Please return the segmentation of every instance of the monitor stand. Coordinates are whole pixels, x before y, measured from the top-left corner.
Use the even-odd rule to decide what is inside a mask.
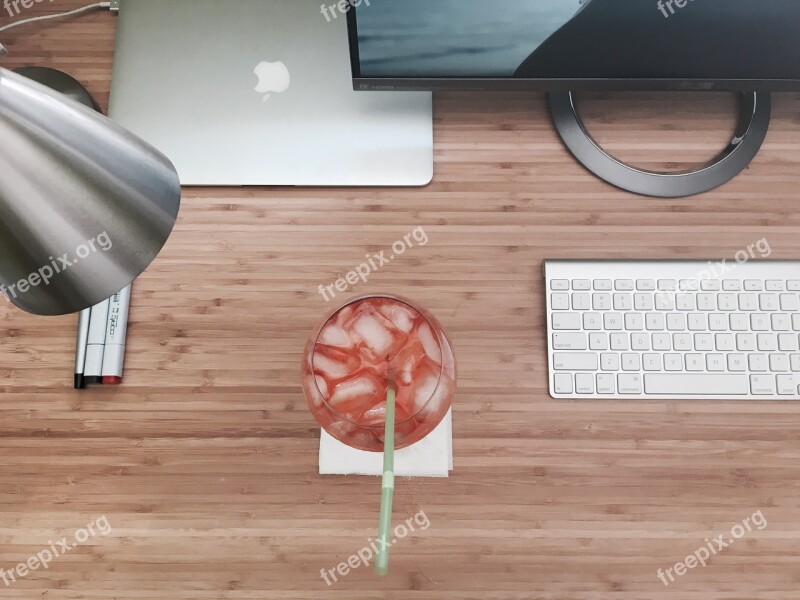
[[[622,189],[643,195],[665,198],[683,197],[702,193],[713,189],[729,181],[745,169],[759,151],[768,131],[771,113],[771,98],[767,92],[740,93],[740,117],[732,140],[722,153],[708,163],[696,170],[684,172],[660,172],[644,170],[623,163],[606,152],[592,137],[583,123],[577,105],[576,93],[570,92],[556,92],[548,95],[551,113],[560,136],[571,153],[589,170],[609,183]]]

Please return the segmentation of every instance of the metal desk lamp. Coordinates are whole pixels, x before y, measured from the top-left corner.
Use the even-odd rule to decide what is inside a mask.
[[[106,117],[46,87],[16,73],[0,68],[0,294],[23,310],[39,315],[58,315],[80,311],[106,299],[130,283],[153,261],[172,231],[180,205],[180,182],[174,167],[165,156]]]

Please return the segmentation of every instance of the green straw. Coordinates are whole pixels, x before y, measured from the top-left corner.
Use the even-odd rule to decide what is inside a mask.
[[[382,576],[388,574],[389,546],[389,532],[391,525],[392,508],[394,487],[394,454],[395,422],[395,399],[396,391],[390,383],[387,393],[384,450],[384,459],[379,526],[379,545],[375,567],[376,572]]]

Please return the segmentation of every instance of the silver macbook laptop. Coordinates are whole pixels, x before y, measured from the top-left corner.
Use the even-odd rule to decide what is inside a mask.
[[[329,20],[320,10],[320,0],[122,0],[119,17],[109,116],[160,149],[174,162],[184,185],[415,186],[429,184],[433,174],[432,95],[425,92],[353,92],[345,14]]]

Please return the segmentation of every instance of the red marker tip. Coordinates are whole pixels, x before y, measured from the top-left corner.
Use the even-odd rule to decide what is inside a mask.
[[[122,377],[112,376],[103,376],[102,379],[102,384],[118,385],[122,383]]]

